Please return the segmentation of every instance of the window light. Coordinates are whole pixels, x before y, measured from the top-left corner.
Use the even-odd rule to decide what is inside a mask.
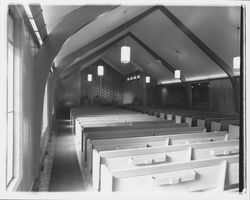
[[[23,6],[27,15],[29,18],[33,18],[33,16],[31,12],[30,8],[28,4],[23,4]]]
[[[33,29],[35,32],[39,30],[38,29],[34,19],[29,19]]]

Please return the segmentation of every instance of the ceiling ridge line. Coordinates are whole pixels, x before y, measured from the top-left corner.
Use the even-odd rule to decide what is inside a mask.
[[[116,43],[120,41],[124,38],[124,35],[121,35],[120,37],[109,43],[100,49],[92,53],[83,59],[77,62],[70,67],[72,68],[76,68],[84,64],[90,60],[106,51],[106,50],[110,48]],[[69,73],[71,73],[76,69],[74,69]],[[68,68],[64,70],[69,70],[69,68]],[[126,33],[125,35],[127,35]]]
[[[162,62],[163,66],[165,66],[168,70],[174,74],[174,73],[176,69],[163,58],[157,53],[153,50],[146,44],[137,37],[131,32],[129,32],[128,35],[129,36],[135,41],[142,47],[152,56],[156,59],[158,59]],[[186,81],[184,76],[182,74],[180,79],[183,83],[184,82]]]
[[[68,69],[70,68],[65,69],[71,71],[68,73],[72,73],[75,70],[80,66],[88,62],[90,61],[88,60],[94,59],[94,57],[98,56],[108,49],[112,47],[113,45],[117,43],[125,37],[131,37],[131,39],[132,39],[143,48],[152,56],[160,60],[164,63],[163,66],[164,66],[170,71],[174,74],[174,72],[176,69],[171,65],[168,62],[155,52],[143,42],[136,37],[133,33],[129,32],[124,34],[123,34],[118,38],[107,44],[103,47],[87,56],[84,59],[80,60],[71,66],[72,67],[74,66],[75,69],[71,70]],[[186,81],[184,76],[182,74],[180,79],[183,83],[184,82]],[[66,75],[64,77],[68,75],[66,73]],[[146,49],[145,47],[146,45]]]
[[[85,52],[84,54],[101,45],[108,40],[112,39],[114,37],[123,31],[124,31],[124,23],[122,24],[108,32],[94,40],[83,46],[66,56],[64,58],[60,63],[62,63],[73,55],[73,56],[77,57],[79,53],[80,54],[83,54],[81,53]],[[129,27],[135,24],[143,19],[152,13],[159,9],[159,6],[154,6],[150,8],[138,15],[128,21],[127,22],[127,27]],[[58,65],[61,66],[61,64]],[[94,46],[96,47],[93,47]]]
[[[121,74],[123,75],[123,74],[120,69],[119,70],[117,66],[117,68],[113,66],[115,65],[111,62],[113,61],[111,61],[107,58],[103,57],[100,59],[103,60],[104,64],[105,63],[117,71]]]
[[[195,44],[211,59],[227,74],[230,79],[231,79],[233,75],[233,71],[231,69],[229,65],[214,52],[200,39],[189,29],[172,13],[165,7],[164,6],[160,6],[160,11],[174,24],[193,42]]]

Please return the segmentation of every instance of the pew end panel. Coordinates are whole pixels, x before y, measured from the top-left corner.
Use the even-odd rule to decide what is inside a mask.
[[[100,170],[101,162],[101,158],[99,154],[96,149],[93,149],[93,158],[92,167],[93,165],[92,172],[92,177],[93,189],[97,191],[98,191],[100,187],[99,183],[100,185]]]
[[[229,132],[229,139],[239,139],[239,126],[237,125],[229,125],[228,129],[229,128],[228,134]]]
[[[101,164],[101,172],[102,170],[101,176],[101,180],[102,180],[100,184],[100,191],[103,192],[112,192],[113,190],[113,186],[114,178],[108,168],[103,164]]]
[[[212,121],[211,124],[211,131],[220,131],[221,129],[221,122]]]

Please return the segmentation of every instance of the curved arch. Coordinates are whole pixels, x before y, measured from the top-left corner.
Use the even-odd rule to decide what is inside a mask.
[[[35,112],[33,117],[34,129],[34,134],[38,134],[34,143],[34,147],[35,151],[40,152],[40,139],[42,119],[43,95],[44,97],[45,86],[49,71],[55,57],[58,53],[67,39],[79,29],[93,20],[97,17],[104,12],[113,8],[115,6],[102,6],[97,9],[96,10],[96,6],[82,6],[71,13],[65,17],[63,19],[53,30],[46,38],[43,44],[39,49],[38,55],[36,55],[34,67],[35,69],[34,78],[37,84],[34,85],[34,90],[33,92],[35,99],[33,103],[32,108]],[[53,92],[51,94],[54,96],[55,87],[58,76],[58,72],[54,72],[52,76],[52,88]],[[34,166],[35,172],[34,173],[37,177],[39,170],[39,157],[34,157]],[[92,10],[91,15],[86,11]],[[33,154],[38,156],[39,154]],[[51,99],[48,101],[51,102]]]

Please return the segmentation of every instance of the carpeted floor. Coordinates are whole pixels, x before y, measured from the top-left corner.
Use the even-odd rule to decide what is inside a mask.
[[[49,191],[57,192],[78,191],[84,191],[84,186],[82,177],[76,154],[75,149],[73,138],[71,131],[70,122],[67,120],[59,120],[58,125],[55,151],[53,165],[49,187]]]

